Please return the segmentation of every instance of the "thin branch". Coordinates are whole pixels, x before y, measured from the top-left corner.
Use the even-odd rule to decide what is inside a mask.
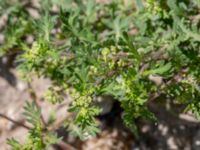
[[[66,43],[66,39],[62,40],[53,41],[50,43],[56,46],[60,46],[65,44]]]
[[[66,122],[70,116],[69,114],[68,116],[67,116],[56,122],[50,127],[46,130],[50,132],[53,131],[54,131],[64,124],[65,120]]]
[[[29,94],[31,98],[34,102],[37,108],[40,109],[41,109],[41,107],[37,99],[36,93],[35,92],[32,87],[30,83],[28,81]],[[40,116],[44,129],[45,131],[46,129],[46,127],[47,125],[44,118],[42,114]]]
[[[69,145],[69,144],[62,141],[59,143],[54,145],[55,148],[63,150],[78,150],[76,148],[71,145]]]
[[[118,74],[120,70],[114,69],[115,70],[111,70],[105,74],[102,78],[98,79],[95,83],[95,85],[99,85],[101,83],[106,79],[114,76]],[[133,62],[128,62],[125,64],[124,65],[122,69],[124,69],[129,67],[133,65]]]
[[[4,114],[0,113],[0,117],[1,117],[9,121],[13,122],[13,123],[25,128],[29,130],[32,128],[18,121],[14,120],[13,119],[9,117]]]

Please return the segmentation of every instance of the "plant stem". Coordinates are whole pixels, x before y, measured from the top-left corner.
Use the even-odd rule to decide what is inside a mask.
[[[29,94],[31,98],[34,102],[37,108],[41,110],[41,108],[39,102],[38,102],[36,94],[31,85],[30,82],[28,82]],[[40,116],[44,129],[45,131],[46,129],[46,127],[47,125],[44,118],[42,114]]]
[[[0,117],[1,117],[14,123],[15,124],[16,124],[29,130],[32,128],[18,121],[14,120],[13,119],[9,117],[4,114],[0,113]]]

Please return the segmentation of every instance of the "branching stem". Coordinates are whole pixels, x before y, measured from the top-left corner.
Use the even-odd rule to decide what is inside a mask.
[[[41,110],[41,107],[38,101],[36,94],[31,85],[30,82],[28,82],[29,94],[31,98],[34,102],[37,108]],[[46,129],[46,127],[47,125],[44,118],[42,114],[40,116],[44,129],[45,131]]]
[[[15,124],[25,128],[29,130],[32,128],[18,121],[14,120],[13,119],[9,117],[4,114],[0,113],[0,117],[4,118],[5,119],[14,123]]]

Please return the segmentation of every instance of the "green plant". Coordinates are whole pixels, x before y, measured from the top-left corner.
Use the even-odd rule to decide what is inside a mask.
[[[70,4],[74,7],[65,7],[61,9],[59,15],[50,18],[50,12],[45,12],[45,16],[36,21],[35,40],[31,47],[22,41],[17,46],[21,46],[23,50],[22,54],[18,56],[19,68],[26,76],[26,78],[30,78],[29,74],[34,74],[40,77],[44,77],[48,78],[52,81],[52,85],[46,93],[46,99],[54,104],[62,102],[64,95],[67,93],[74,99],[68,111],[76,113],[73,120],[68,123],[67,127],[75,134],[84,139],[91,135],[95,135],[99,131],[96,122],[95,117],[101,112],[101,108],[95,105],[93,100],[97,96],[110,95],[120,102],[123,109],[123,119],[125,124],[132,130],[136,132],[135,120],[140,117],[156,120],[155,116],[148,109],[146,104],[153,99],[155,95],[164,95],[170,98],[175,103],[180,104],[185,106],[185,111],[191,110],[198,119],[199,117],[199,82],[200,78],[199,56],[199,21],[197,16],[199,9],[199,0],[167,0],[163,1],[147,0],[144,2],[140,0],[133,2],[130,0],[128,5],[122,0],[114,0],[107,4],[99,3],[88,0],[85,1],[75,0]],[[50,143],[43,140],[43,128],[40,123],[40,111],[32,104],[28,103],[25,108],[28,119],[33,126],[30,131],[29,142],[37,144],[22,146],[14,140],[9,140],[9,144],[15,149],[22,147],[25,149],[42,149]],[[61,31],[56,34],[52,35],[51,30],[58,27]],[[159,77],[162,82],[157,82]],[[16,36],[17,41],[20,38]]]
[[[38,150],[43,149],[49,145],[57,143],[60,139],[56,135],[51,133],[51,132],[46,133],[42,131],[44,128],[43,123],[41,120],[41,110],[33,103],[31,103],[27,102],[24,108],[25,109],[24,116],[25,114],[27,121],[34,127],[29,130],[29,134],[26,143],[22,145],[17,141],[14,139],[9,139],[8,142],[14,149],[19,150]]]

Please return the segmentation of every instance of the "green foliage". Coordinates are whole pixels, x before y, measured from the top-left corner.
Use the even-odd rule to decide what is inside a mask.
[[[16,140],[12,138],[13,139],[8,139],[7,142],[14,150],[21,150],[22,145],[17,141]]]
[[[135,125],[137,118],[142,117],[155,120],[154,115],[150,112],[146,106],[152,95],[161,94],[169,97],[176,103],[184,104],[186,111],[192,111],[199,119],[199,82],[200,78],[199,53],[199,22],[198,18],[199,4],[199,0],[167,0],[163,1],[147,0],[145,2],[141,0],[131,1],[128,6],[121,0],[114,0],[107,4],[87,0],[83,1],[76,0],[72,1],[66,1],[67,5],[62,5],[59,14],[51,17],[51,4],[58,4],[58,0],[51,3],[47,3],[43,2],[44,7],[41,11],[42,17],[34,21],[33,30],[36,41],[30,46],[21,40],[22,35],[26,34],[26,25],[32,22],[28,20],[23,24],[21,21],[14,31],[14,40],[7,40],[13,44],[5,44],[7,49],[14,46],[23,48],[23,53],[17,58],[20,63],[19,68],[28,77],[33,74],[48,78],[52,81],[52,86],[46,93],[45,99],[53,104],[62,102],[66,93],[72,97],[73,101],[68,111],[75,113],[75,118],[67,125],[73,134],[77,135],[83,139],[98,132],[98,125],[95,118],[102,110],[94,104],[95,96],[110,95],[119,101],[124,111],[123,118],[126,125],[135,132],[137,129]],[[42,136],[42,130],[40,117],[40,111],[33,104],[29,104],[25,107],[27,119],[35,127],[29,133],[29,141],[32,145],[37,144],[32,149],[36,148],[41,149],[47,145]],[[162,85],[155,84],[149,77],[153,75],[161,77],[163,81]],[[20,146],[17,141],[12,139],[8,141],[16,150]],[[61,31],[51,35],[52,28],[57,28]],[[7,34],[12,35],[9,31]]]
[[[41,128],[42,125],[40,124],[42,124],[40,118],[41,110],[33,103],[31,103],[27,102],[24,108],[25,112],[24,111],[24,116],[25,116],[27,121],[31,124],[34,126],[32,127]]]
[[[39,150],[47,148],[49,145],[54,144],[60,141],[60,138],[57,137],[55,133],[50,132],[46,133],[43,132],[43,127],[41,117],[41,110],[33,103],[31,103],[27,102],[24,108],[25,110],[24,115],[29,123],[33,126],[29,131],[27,139],[26,138],[26,143],[22,145],[17,141],[14,139],[8,139],[8,144],[15,150]]]

